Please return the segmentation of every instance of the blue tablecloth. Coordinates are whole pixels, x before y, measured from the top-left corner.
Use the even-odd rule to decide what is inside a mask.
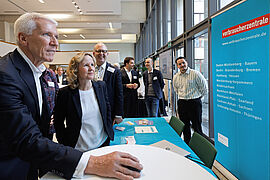
[[[136,144],[143,145],[149,145],[158,142],[162,140],[166,140],[190,152],[190,158],[194,160],[195,161],[199,161],[200,163],[197,163],[200,165],[205,169],[216,177],[212,170],[200,164],[201,163],[202,163],[199,159],[198,157],[182,139],[166,121],[164,118],[160,118],[156,117],[158,118],[127,118],[123,120],[123,122],[118,125],[114,125],[114,129],[115,133],[114,141],[110,141],[110,145],[117,145],[126,143],[125,141],[125,137],[130,136],[134,136],[136,141]],[[153,125],[148,125],[151,126],[155,126],[158,132],[159,133],[144,133],[136,134],[135,131],[135,126],[147,126],[145,125],[136,125],[138,124],[134,121],[137,121],[142,119],[146,119],[150,121],[153,121]],[[125,131],[120,131],[115,129],[117,126],[121,127],[125,127]],[[132,122],[134,125],[129,124],[128,122]]]

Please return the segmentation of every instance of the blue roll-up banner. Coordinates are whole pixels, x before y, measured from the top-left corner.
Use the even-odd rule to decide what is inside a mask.
[[[212,41],[213,108],[214,114],[215,145],[218,151],[217,160],[234,175],[241,180],[270,180],[270,155],[269,111],[269,11],[270,7],[269,0],[248,0],[213,18],[211,27]]]

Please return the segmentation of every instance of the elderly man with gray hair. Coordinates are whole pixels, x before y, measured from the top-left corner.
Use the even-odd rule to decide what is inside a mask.
[[[18,18],[14,25],[14,31],[18,48],[0,59],[0,115],[1,119],[0,134],[0,179],[38,179],[38,173],[37,169],[53,170],[62,176],[68,179],[75,177],[81,177],[85,174],[93,174],[121,179],[132,179],[140,176],[140,174],[121,165],[130,166],[141,170],[142,166],[136,158],[127,153],[115,152],[101,156],[91,156],[69,147],[64,146],[53,142],[47,138],[50,122],[44,90],[40,81],[40,77],[45,69],[42,63],[47,62],[52,62],[58,45],[57,22],[43,15],[36,13],[26,13]]]

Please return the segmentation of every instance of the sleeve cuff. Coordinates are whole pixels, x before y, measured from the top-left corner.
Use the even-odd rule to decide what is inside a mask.
[[[73,177],[78,178],[83,178],[84,176],[84,172],[88,163],[90,157],[90,153],[83,153],[79,162],[77,166],[73,175]]]

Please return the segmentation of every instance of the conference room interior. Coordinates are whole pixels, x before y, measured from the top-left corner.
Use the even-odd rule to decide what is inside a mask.
[[[109,12],[105,7],[110,5],[104,5],[104,10],[104,14],[84,14],[84,11],[75,13],[76,7],[74,12],[82,22],[78,23],[76,18],[66,19],[59,19],[55,18],[59,23],[59,52],[70,52],[87,51],[92,52],[95,43],[102,41],[106,44],[110,53],[117,53],[119,59],[115,60],[121,65],[123,65],[123,59],[127,56],[131,56],[135,58],[136,67],[140,69],[144,69],[144,62],[147,57],[153,57],[155,68],[160,69],[159,57],[166,52],[170,52],[169,56],[171,60],[168,65],[171,69],[170,77],[164,77],[165,85],[164,91],[167,104],[166,109],[168,116],[164,119],[169,120],[171,116],[177,116],[177,96],[173,89],[172,82],[172,76],[178,72],[178,70],[174,62],[177,57],[181,56],[185,57],[190,67],[201,72],[208,82],[209,90],[208,95],[202,98],[203,107],[202,126],[204,136],[215,145],[214,132],[213,105],[213,96],[211,90],[213,83],[211,77],[211,18],[219,13],[223,12],[237,5],[242,0],[119,0],[120,6],[120,14],[112,15],[105,15]],[[47,12],[42,8],[37,8],[40,2],[36,1],[35,9],[27,8],[25,10],[18,0],[6,2],[0,8],[0,41],[15,46],[15,39],[12,33],[14,22],[19,15],[28,11],[33,11],[43,13],[72,13],[71,9],[64,12],[63,8],[54,8]],[[234,176],[225,170],[228,176],[226,177],[217,170],[213,171],[218,175],[220,179],[236,179]],[[53,69],[61,65],[65,70],[69,63],[57,62],[50,65]],[[80,29],[76,32],[69,32],[61,31],[66,28]],[[69,0],[68,3],[74,5],[75,0]],[[77,24],[78,27],[71,25],[72,23]],[[50,8],[54,5],[50,2]],[[129,37],[128,41],[123,37]],[[85,7],[80,7],[83,11]],[[45,4],[49,2],[44,0]],[[9,7],[10,11],[6,10]],[[101,13],[102,9],[99,9]]]

